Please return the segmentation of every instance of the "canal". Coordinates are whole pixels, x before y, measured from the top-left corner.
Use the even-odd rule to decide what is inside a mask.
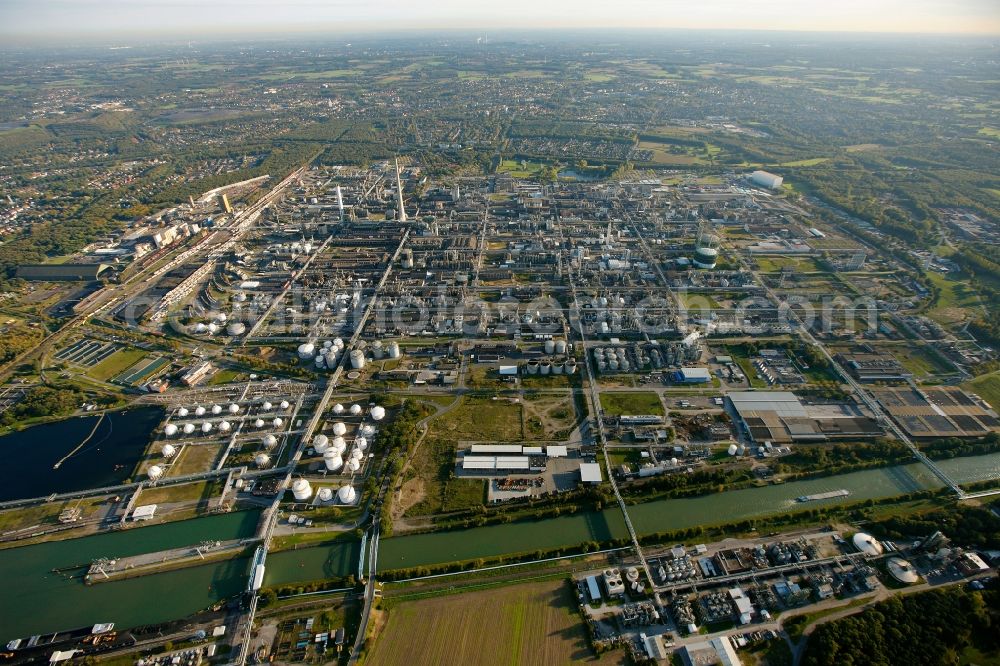
[[[257,512],[243,512],[63,541],[0,551],[0,574],[8,587],[0,611],[0,637],[6,639],[101,621],[113,621],[124,627],[161,622],[181,617],[238,592],[246,585],[247,562],[243,559],[88,587],[50,571],[57,568],[86,563],[99,556],[122,556],[196,543],[202,540],[237,538],[252,534],[259,516]],[[884,498],[940,486],[938,481],[921,465],[917,464],[856,472],[832,477],[728,492],[694,498],[653,501],[628,508],[639,533],[670,531],[694,526],[727,523],[841,502]],[[507,524],[457,531],[386,538],[381,541],[379,567],[381,571],[575,545],[584,541],[626,537],[625,529],[618,508],[533,522]],[[276,586],[357,573],[359,543],[339,542],[334,545],[279,552],[268,556],[265,585]],[[943,460],[938,465],[961,484],[1000,477],[1000,453],[984,456]],[[796,504],[796,497],[843,488],[852,492],[850,498]]]
[[[0,452],[5,463],[0,471],[0,501],[36,497],[120,484],[134,472],[149,442],[151,433],[162,418],[163,411],[155,406],[74,418],[36,426],[0,437]]]

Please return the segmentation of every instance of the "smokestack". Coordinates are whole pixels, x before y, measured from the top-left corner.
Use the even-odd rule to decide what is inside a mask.
[[[403,200],[403,195],[398,158],[396,158],[395,161],[397,188],[398,221],[403,222],[407,221],[407,218]]]
[[[344,207],[341,187],[338,185],[336,188],[336,194],[337,202],[339,213],[340,220],[343,221],[344,219]]]

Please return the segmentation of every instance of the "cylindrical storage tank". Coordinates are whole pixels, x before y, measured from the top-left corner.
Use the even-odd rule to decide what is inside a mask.
[[[358,404],[353,404],[350,408],[350,414],[354,416],[359,416],[362,412],[362,407]]]
[[[174,424],[166,424],[164,431],[167,437],[171,437],[176,435],[178,431],[178,427]]]
[[[254,461],[257,467],[262,469],[268,467],[270,463],[270,458],[266,453],[260,453],[255,456]]]
[[[368,443],[367,439],[362,436],[358,436],[355,440],[355,446],[361,451],[367,450]]]
[[[182,430],[184,434],[192,434],[196,430],[196,426],[192,423],[188,423],[183,426]]]
[[[546,354],[553,354],[555,351],[555,341],[551,339],[545,341],[544,345],[544,349]]]
[[[162,448],[161,452],[164,457],[168,459],[172,457],[176,454],[176,449],[173,445],[169,444],[165,444]]]
[[[610,372],[617,372],[619,369],[619,362],[615,359],[611,359],[613,360],[609,360],[607,365]]]
[[[639,570],[635,567],[630,567],[626,569],[626,579],[631,582],[635,582],[639,580]]]
[[[364,456],[363,451],[359,448],[352,449],[350,457],[355,460],[359,460]]]
[[[220,430],[223,432],[227,432],[231,430],[231,424],[227,421],[222,421],[219,426]]]
[[[548,375],[551,373],[552,365],[549,361],[544,361],[539,364],[540,373],[543,375]]]
[[[296,501],[307,501],[312,495],[312,488],[308,480],[303,478],[298,478],[293,482],[291,487],[293,495]]]
[[[332,501],[333,497],[333,491],[329,488],[324,487],[319,490],[318,495],[319,500],[323,502],[328,502]]]
[[[347,462],[346,468],[348,473],[353,473],[357,472],[360,468],[360,460],[352,458]]]
[[[375,406],[370,413],[371,418],[375,421],[379,421],[383,419],[386,413],[384,407],[380,406]],[[366,430],[367,428],[370,426],[366,426]]]
[[[343,404],[338,403],[334,405],[333,410],[334,414],[338,414],[338,415],[343,413],[345,408],[344,408]]]
[[[670,461],[671,466],[677,467],[679,461],[678,460],[677,458],[671,458]]]
[[[194,333],[200,335],[206,333],[208,327],[202,322],[198,322],[194,327]]]
[[[339,489],[337,495],[340,502],[344,504],[353,504],[356,498],[356,492],[354,488],[348,484]]]
[[[324,349],[328,349],[332,348],[333,344],[332,341],[328,340],[324,341],[323,345]]]
[[[233,414],[237,414],[240,410],[240,406],[236,403],[231,403],[228,408],[230,413]]]
[[[337,422],[333,424],[332,430],[335,436],[343,436],[347,430],[346,425],[342,422]]]
[[[257,428],[263,428],[266,424],[264,420],[259,418],[254,421],[254,426]]]
[[[313,446],[315,450],[318,454],[323,454],[329,447],[329,438],[325,435],[321,434],[314,437],[313,442]]]
[[[279,428],[283,426],[283,420],[279,417],[277,417],[273,419],[272,424],[275,428]]]
[[[212,430],[213,426],[210,422],[206,422],[202,424],[201,429],[203,433],[208,433]]]
[[[202,406],[198,406],[195,410],[195,416],[202,416],[206,413],[206,409]]]
[[[153,465],[148,468],[147,473],[150,480],[155,481],[162,477],[164,471],[162,467],[158,465]]]
[[[277,444],[277,439],[273,434],[268,434],[263,438],[262,442],[265,447],[266,448],[270,449],[274,448]]]
[[[564,340],[557,340],[555,343],[555,352],[559,354],[565,354],[567,349],[567,342]]]
[[[391,359],[399,359],[401,356],[401,351],[398,342],[393,341],[389,343],[388,348],[388,354]]]
[[[370,438],[374,435],[375,431],[375,427],[370,424],[366,424],[361,430],[362,435],[366,437]]]
[[[600,334],[605,335],[609,334],[609,326],[607,322],[605,321],[606,322],[601,322],[600,327]]]
[[[297,352],[300,359],[306,360],[312,358],[315,352],[315,345],[311,343],[303,343],[298,347]]]
[[[728,455],[733,456],[737,455],[738,449],[738,448],[736,444],[731,444],[728,448]]]
[[[327,470],[330,471],[335,472],[339,470],[343,467],[343,460],[341,454],[333,449],[328,449],[324,454],[324,463]]]
[[[597,369],[599,373],[603,373],[607,371],[607,366],[606,362],[602,360],[597,363]]]
[[[244,323],[240,322],[233,322],[227,325],[227,333],[229,336],[236,337],[242,335],[246,332],[246,327]]]
[[[534,375],[538,374],[539,370],[539,361],[532,359],[527,362],[527,368],[528,374]]]
[[[341,436],[336,436],[331,440],[330,445],[330,449],[335,450],[338,454],[342,454],[346,449],[347,445],[345,439]]]
[[[552,364],[552,373],[558,375],[563,374],[564,370],[564,365],[561,361],[556,363]]]
[[[212,406],[211,411],[212,414],[215,415],[221,414],[222,410],[221,406],[216,404]]]
[[[356,369],[360,369],[364,368],[365,364],[365,359],[364,354],[360,349],[355,349],[350,352],[350,361],[352,368]]]
[[[318,369],[324,369],[327,365],[327,361],[326,357],[318,354],[315,358],[315,367]]]
[[[381,360],[384,356],[384,349],[381,341],[375,341],[372,345],[372,352],[375,359]]]
[[[569,359],[566,364],[565,369],[567,374],[574,374],[577,369],[577,364],[575,359]]]
[[[214,335],[219,329],[219,326],[215,323],[210,323],[207,327],[207,332]]]
[[[182,418],[187,417],[189,413],[189,410],[185,407],[180,407],[177,412],[177,415]]]

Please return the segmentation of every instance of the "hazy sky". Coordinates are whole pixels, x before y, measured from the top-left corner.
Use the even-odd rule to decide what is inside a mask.
[[[685,28],[964,33],[1000,34],[1000,0],[422,0],[0,0],[0,35],[12,37],[84,38],[103,35],[171,33],[184,32],[194,35],[268,31],[323,30],[350,32],[379,30],[463,28],[481,32],[505,28],[604,27]]]

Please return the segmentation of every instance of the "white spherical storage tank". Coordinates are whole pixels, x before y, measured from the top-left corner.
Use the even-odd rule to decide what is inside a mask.
[[[240,410],[240,406],[236,403],[231,403],[228,408],[230,413],[233,414],[237,414]]]
[[[370,411],[371,418],[375,421],[379,421],[383,419],[386,415],[386,411],[384,407],[380,406],[376,406]]]
[[[342,436],[346,433],[347,429],[345,424],[341,422],[338,422],[333,425],[333,433],[337,436]]]
[[[277,417],[273,419],[272,424],[275,428],[280,428],[284,424],[283,420],[279,417]]]
[[[290,404],[287,400],[282,400],[279,405],[280,409],[282,410],[286,410],[289,408]]]
[[[313,447],[317,453],[322,454],[329,448],[329,438],[325,435],[321,434],[314,437],[313,442]]]
[[[169,444],[165,444],[162,448],[161,452],[165,458],[169,458],[173,457],[176,453],[176,449],[173,445]]]
[[[189,410],[185,407],[180,407],[178,410],[177,415],[182,418],[187,417],[189,413]]]
[[[350,411],[351,415],[357,416],[361,414],[362,413],[362,409],[360,405],[358,404],[354,404],[350,407]]]
[[[183,426],[182,431],[186,434],[191,434],[195,431],[196,427],[193,423],[188,423]]]
[[[179,428],[174,424],[166,424],[164,431],[166,436],[171,437],[177,434]]]
[[[255,427],[259,428],[263,428],[266,424],[264,420],[259,418],[254,421],[254,423]]]
[[[332,501],[333,497],[333,491],[329,488],[324,487],[319,490],[318,495],[319,500],[323,502],[328,502]]]
[[[309,499],[312,495],[312,488],[308,480],[302,478],[298,478],[293,482],[291,487],[294,499],[298,501],[304,501]]]
[[[344,412],[344,408],[343,404],[338,403],[336,404],[335,404],[333,408],[333,412],[336,414],[341,414]]]
[[[273,406],[271,402],[267,401],[264,401],[262,405],[262,410],[266,412],[271,410]]]
[[[352,504],[356,499],[357,494],[354,488],[348,484],[339,489],[337,495],[340,502],[344,504]]]
[[[212,406],[211,411],[212,414],[215,415],[221,414],[222,410],[221,406],[216,404]]]
[[[147,472],[149,479],[154,481],[162,477],[164,471],[162,467],[158,465],[154,465],[148,468]]]
[[[328,471],[336,472],[343,467],[343,460],[340,454],[333,449],[328,449],[324,454],[324,463]]]
[[[266,448],[270,449],[277,445],[277,438],[273,435],[269,434],[263,438],[263,444]]]
[[[230,431],[232,426],[231,425],[228,421],[222,421],[219,425],[219,427],[222,432],[226,432]]]
[[[269,466],[270,462],[270,457],[264,453],[260,453],[255,456],[254,461],[258,468],[265,468]]]
[[[195,410],[195,416],[202,416],[206,413],[206,409],[202,406],[197,406]]]
[[[206,422],[202,424],[201,429],[202,433],[210,433],[213,427],[211,423],[210,422]]]

